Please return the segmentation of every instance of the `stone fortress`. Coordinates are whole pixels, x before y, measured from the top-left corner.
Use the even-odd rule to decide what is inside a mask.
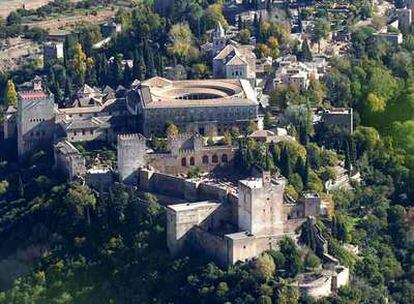
[[[284,193],[286,181],[282,178],[272,178],[268,172],[238,181],[237,185],[217,180],[180,178],[194,170],[210,173],[232,170],[237,149],[231,145],[206,145],[205,138],[227,134],[235,127],[245,134],[250,121],[259,124],[259,103],[253,85],[255,77],[254,56],[250,49],[233,44],[219,24],[213,36],[213,71],[216,77],[228,79],[188,80],[174,81],[159,77],[133,82],[130,89],[105,87],[100,89],[84,85],[61,107],[55,104],[53,95],[45,89],[39,76],[19,89],[17,108],[10,107],[5,113],[4,133],[8,139],[16,139],[19,159],[22,160],[39,148],[54,149],[55,165],[69,180],[81,175],[88,185],[99,185],[104,175],[108,185],[112,184],[112,175],[98,170],[88,173],[85,164],[85,159],[73,144],[79,142],[102,141],[109,143],[117,143],[117,166],[120,182],[138,187],[138,190],[161,194],[167,197],[184,199],[185,203],[166,204],[167,222],[167,245],[172,254],[178,254],[189,247],[197,249],[211,256],[219,265],[226,266],[253,259],[268,249],[276,249],[280,240],[286,235],[296,239],[301,226],[307,219],[327,213],[320,196],[309,192],[295,203]],[[336,259],[327,255],[325,248],[320,255],[335,265],[335,272],[326,272],[315,279],[305,275],[299,285],[306,292],[315,296],[328,295],[346,282],[349,277],[348,269],[339,266]],[[150,139],[163,134],[168,123],[175,123],[181,134],[167,138],[167,151],[153,151],[147,144]],[[325,114],[323,120],[329,124],[343,124],[352,130],[352,111],[344,112],[337,109]],[[261,143],[295,139],[284,133],[259,130],[249,136]]]
[[[189,242],[211,256],[222,265],[231,265],[239,261],[247,261],[259,255],[266,250],[277,248],[277,244],[284,236],[289,235],[294,238],[296,230],[306,221],[306,216],[319,216],[320,208],[320,199],[313,200],[309,199],[297,204],[286,203],[284,197],[285,179],[272,179],[268,172],[264,172],[262,176],[239,181],[237,191],[221,202],[208,201],[171,205],[167,206],[167,243],[171,253],[179,253]]]

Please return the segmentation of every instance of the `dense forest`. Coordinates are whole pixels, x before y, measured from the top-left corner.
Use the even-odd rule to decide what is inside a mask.
[[[7,273],[0,274],[0,303],[266,303],[339,303],[414,303],[414,242],[411,223],[406,220],[406,210],[414,205],[414,32],[404,37],[404,42],[396,51],[387,44],[372,38],[373,26],[353,28],[348,56],[333,59],[328,73],[321,79],[312,81],[308,90],[300,91],[292,87],[277,89],[271,95],[265,119],[265,126],[273,126],[272,115],[273,111],[284,111],[286,119],[283,123],[298,140],[294,143],[259,145],[235,131],[226,140],[236,142],[241,148],[237,159],[241,168],[248,170],[254,167],[281,173],[288,179],[287,191],[295,199],[304,189],[324,193],[324,183],[334,175],[332,168],[341,159],[350,172],[361,172],[362,183],[354,183],[352,189],[333,191],[331,220],[317,222],[329,243],[329,252],[352,270],[352,282],[332,297],[316,301],[300,294],[298,289],[288,284],[294,276],[304,270],[318,267],[320,261],[306,246],[299,250],[288,237],[281,242],[279,250],[269,251],[254,261],[238,264],[227,269],[219,268],[200,252],[187,252],[179,258],[169,256],[165,241],[165,214],[153,195],[138,193],[130,188],[115,184],[109,193],[99,193],[77,183],[66,183],[52,173],[52,156],[39,152],[22,165],[4,158],[0,164],[0,257]],[[128,86],[135,79],[144,79],[157,75],[178,79],[211,77],[211,62],[200,54],[200,45],[207,41],[206,31],[213,29],[218,20],[227,28],[221,1],[193,0],[174,1],[167,14],[146,0],[130,10],[120,10],[116,17],[123,27],[122,33],[116,36],[109,47],[101,52],[94,52],[91,45],[102,38],[99,28],[92,26],[79,28],[79,39],[65,42],[66,59],[46,68],[50,88],[59,104],[84,83],[92,85]],[[311,59],[308,43],[319,43],[329,29],[321,11],[318,25],[308,41],[299,48],[289,37],[290,29],[286,22],[269,23],[258,18],[251,24],[239,24],[239,42],[247,42],[253,34],[257,39],[256,55],[293,53],[304,60]],[[351,135],[338,129],[316,129],[310,121],[311,108],[352,106],[355,113],[355,133]],[[40,71],[34,66],[29,66],[0,76],[0,88],[5,91],[9,78],[19,84]],[[20,10],[0,24],[1,34],[10,33],[18,27]],[[355,18],[365,18],[371,14],[363,1],[350,1],[355,8]],[[344,249],[343,244],[357,245],[361,253],[357,256]],[[133,70],[120,68],[122,59],[134,60]],[[11,103],[6,93],[2,98],[2,103]],[[357,20],[347,20],[350,27]]]

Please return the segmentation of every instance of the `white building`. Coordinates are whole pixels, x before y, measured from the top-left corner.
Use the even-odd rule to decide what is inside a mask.
[[[44,64],[47,65],[51,65],[57,61],[64,58],[64,43],[62,42],[54,41],[44,42],[43,48]]]
[[[237,79],[240,78],[249,80],[254,81],[256,77],[256,57],[253,51],[254,47],[249,45],[235,45],[229,44],[214,57],[213,62],[213,77],[216,78]]]
[[[292,85],[300,89],[308,89],[311,79],[319,79],[325,72],[327,65],[326,61],[322,58],[315,58],[314,61],[305,63],[297,61],[296,56],[290,55],[283,58],[279,63],[279,67],[276,72],[273,84],[274,88],[279,85],[289,86]]]

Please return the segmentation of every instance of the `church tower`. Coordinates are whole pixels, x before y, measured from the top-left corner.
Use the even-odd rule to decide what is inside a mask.
[[[213,54],[214,56],[218,54],[226,45],[227,44],[227,40],[225,32],[220,22],[218,22],[216,27],[212,34],[213,36]]]

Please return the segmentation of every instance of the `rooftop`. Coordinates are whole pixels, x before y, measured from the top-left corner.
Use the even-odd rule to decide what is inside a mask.
[[[263,186],[263,179],[261,178],[256,178],[252,177],[245,180],[240,180],[239,182],[245,186],[249,188],[262,188]]]
[[[263,178],[261,177],[250,177],[248,178],[243,180],[239,180],[239,183],[249,188],[254,189],[258,189],[263,187]],[[285,181],[283,177],[278,177],[280,178],[271,178],[271,181],[272,185],[282,185],[286,182]]]
[[[243,232],[238,232],[230,234],[226,234],[225,236],[233,240],[238,240],[247,238],[251,238],[255,236],[254,235],[246,231],[241,231]]]
[[[69,141],[65,140],[61,141],[59,141],[56,145],[55,143],[55,148],[61,153],[65,155],[74,154],[79,154],[79,152]]]
[[[202,209],[208,207],[217,207],[221,204],[213,201],[204,201],[202,202],[188,203],[180,204],[170,205],[166,208],[168,208],[176,212],[187,211],[191,210]]]
[[[252,87],[248,81],[243,79],[221,79],[172,81],[161,77],[155,77],[143,82],[141,90],[142,94],[142,100],[144,108],[170,108],[205,107],[230,106],[236,105],[243,106],[258,105],[256,95]]]
[[[18,94],[21,99],[40,99],[47,98],[49,95],[46,93],[42,91],[28,91],[26,92],[19,92]]]

